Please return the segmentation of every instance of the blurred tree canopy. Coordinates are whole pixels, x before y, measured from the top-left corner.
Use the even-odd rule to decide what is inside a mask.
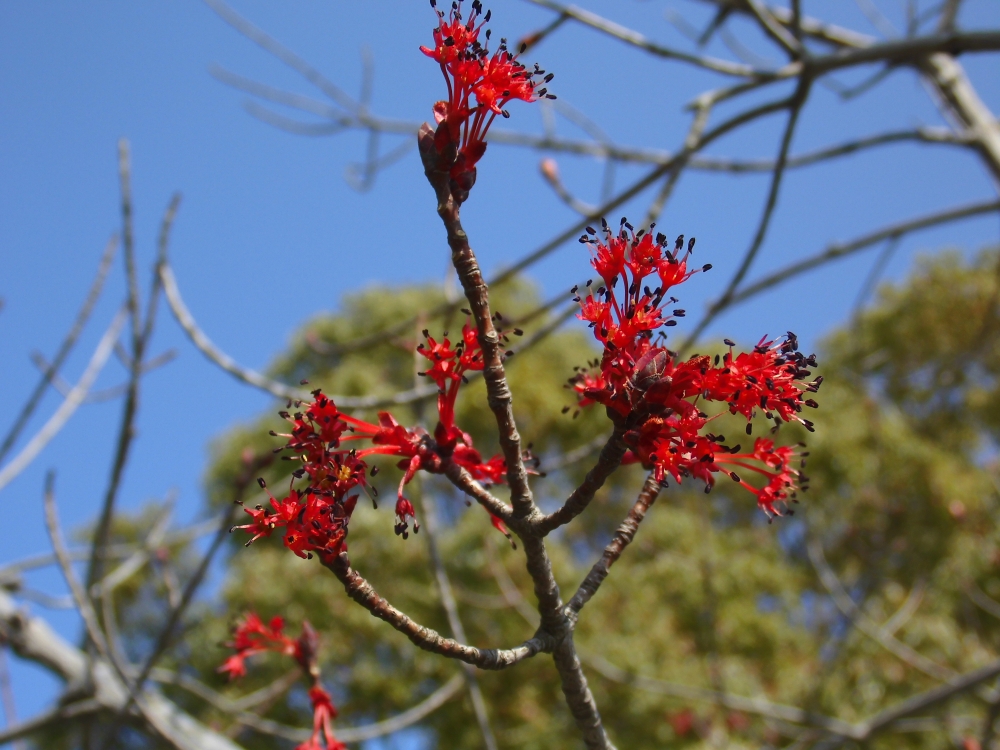
[[[921,258],[906,281],[882,287],[875,302],[822,343],[819,371],[825,376],[807,468],[813,485],[794,515],[769,523],[739,486],[721,483],[707,496],[697,484],[665,489],[580,623],[576,640],[607,728],[620,747],[772,747],[818,737],[810,723],[787,720],[782,705],[855,723],[1000,657],[1000,476],[997,457],[1000,418],[1000,252],[992,248],[970,259],[955,250]],[[307,727],[310,714],[304,686],[288,676],[289,661],[262,657],[243,680],[228,685],[217,670],[232,617],[248,610],[285,617],[292,632],[306,619],[320,632],[324,682],[335,696],[343,726],[357,726],[402,712],[459,673],[456,663],[419,651],[402,636],[349,601],[337,580],[317,562],[298,559],[273,538],[244,549],[234,541],[217,600],[191,612],[185,648],[163,665],[198,678],[231,700],[277,684],[269,698],[247,710],[284,726]],[[345,395],[390,394],[415,384],[417,332],[351,352],[338,345],[440,303],[436,287],[372,288],[344,299],[341,311],[311,320],[273,365],[272,374]],[[536,625],[530,579],[481,508],[468,506],[449,484],[432,477],[412,486],[419,520],[421,494],[433,493],[445,522],[438,539],[471,645],[511,646],[531,636]],[[561,385],[595,353],[581,331],[569,330],[543,337],[512,360],[508,370],[522,435],[533,444],[549,477],[536,483],[543,506],[583,477],[610,425],[602,412],[563,413],[573,400]],[[429,627],[449,633],[423,533],[404,541],[392,534],[392,502],[375,509],[362,499],[350,525],[350,560],[386,598]],[[579,742],[550,664],[537,658],[500,672],[478,673],[501,748],[575,748]],[[970,747],[1000,703],[989,683],[897,723],[867,744],[875,748]],[[575,588],[630,506],[645,475],[635,466],[622,468],[575,527],[550,540],[559,584]],[[278,407],[219,439],[206,482],[212,506],[232,501],[227,490],[250,450],[263,455],[280,444],[267,432],[281,429]],[[419,724],[432,747],[479,748],[483,743],[464,690]],[[293,743],[247,727],[168,679],[165,688],[180,704],[253,749]],[[480,380],[464,389],[458,418],[488,455],[492,420]],[[143,633],[155,632],[141,584],[119,590],[116,604],[140,652]],[[494,290],[495,309],[514,322],[538,306],[537,290],[523,279]],[[402,421],[434,418],[434,410],[421,403],[394,412]],[[264,475],[275,488],[287,481],[292,465],[276,461]],[[458,319],[420,321],[433,335],[462,326]],[[400,471],[387,461],[378,482],[391,495]],[[528,337],[547,323],[544,314],[522,322]],[[785,426],[783,440],[803,440],[807,434]]]

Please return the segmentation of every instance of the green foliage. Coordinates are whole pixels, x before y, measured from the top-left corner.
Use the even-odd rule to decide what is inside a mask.
[[[711,495],[689,486],[666,488],[600,591],[582,613],[577,636],[582,659],[606,724],[619,747],[764,747],[789,745],[803,729],[766,715],[735,712],[690,691],[695,688],[789,704],[856,723],[942,681],[942,676],[976,669],[1000,654],[1000,605],[997,466],[995,459],[1000,418],[1000,349],[998,253],[990,250],[969,263],[957,252],[923,259],[905,283],[884,288],[876,304],[829,339],[819,360],[825,380],[809,448],[812,488],[795,515],[770,524],[735,484],[721,483]],[[419,651],[398,633],[348,600],[336,579],[315,561],[299,560],[271,538],[244,550],[234,546],[218,602],[198,613],[183,668],[230,696],[245,695],[285,674],[289,663],[261,658],[244,680],[227,686],[216,673],[229,620],[248,609],[285,616],[293,633],[306,618],[321,632],[325,682],[333,691],[345,725],[365,724],[404,711],[457,673],[457,664]],[[350,352],[341,345],[440,303],[436,289],[372,289],[346,298],[342,311],[311,320],[271,370],[291,383],[302,378],[334,395],[386,394],[414,387],[416,330]],[[440,542],[471,644],[484,647],[512,647],[532,635],[533,596],[521,557],[441,478],[431,477],[413,495],[433,491],[447,523]],[[563,453],[610,432],[605,416],[593,410],[574,420],[561,409],[572,401],[561,384],[594,353],[582,332],[556,333],[512,359],[509,371],[520,432],[551,465]],[[351,521],[350,560],[381,594],[426,626],[448,633],[422,534],[403,541],[392,534],[392,502],[376,511],[362,500]],[[503,748],[573,748],[579,745],[550,660],[542,655],[503,672],[478,674],[498,741]],[[557,576],[567,599],[627,511],[644,476],[636,466],[616,474],[576,527],[549,539]],[[873,740],[871,748],[931,748],[978,734],[985,711],[973,692],[926,714],[948,714],[949,723],[906,724]],[[279,443],[266,433],[284,424],[271,412],[219,440],[207,481],[211,503],[226,501],[244,451],[266,452]],[[449,748],[482,747],[469,701],[463,693],[422,722]],[[495,448],[493,421],[478,381],[465,389],[457,417],[486,455]],[[538,304],[533,288],[521,281],[493,290],[494,307],[515,320]],[[590,463],[585,459],[532,483],[550,505],[578,481]],[[268,719],[307,727],[308,713],[301,687],[263,708]],[[880,644],[841,611],[817,571],[825,564],[881,639]],[[434,420],[433,402],[392,410],[403,423]],[[238,738],[250,748],[275,747],[273,738],[244,729]],[[207,720],[226,722],[224,715],[191,698],[183,699]],[[400,473],[388,462],[378,480],[390,495]],[[416,328],[460,328],[461,317],[417,323]],[[276,487],[288,477],[289,464],[276,463],[267,476]],[[805,433],[785,426],[779,439],[797,442]],[[633,686],[628,674],[661,681]],[[743,429],[722,419],[719,431]],[[508,580],[520,595],[503,595]]]

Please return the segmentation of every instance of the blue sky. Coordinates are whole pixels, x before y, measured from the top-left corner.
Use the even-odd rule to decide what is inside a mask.
[[[80,304],[106,239],[119,228],[116,141],[131,140],[137,241],[144,287],[148,281],[160,215],[175,189],[184,195],[172,242],[174,268],[187,303],[207,333],[239,362],[262,369],[306,318],[336,307],[341,294],[375,283],[395,284],[443,278],[447,255],[430,193],[413,152],[380,175],[370,192],[357,193],[344,182],[345,169],[362,158],[365,138],[356,132],[322,139],[291,135],[250,117],[241,106],[245,98],[208,74],[213,64],[266,83],[321,98],[308,84],[224,23],[211,9],[196,0],[71,3],[0,3],[0,298],[0,429],[6,429],[38,376],[28,356],[34,349],[50,357]],[[995,197],[996,190],[973,155],[951,148],[898,145],[788,175],[774,224],[750,278],[839,241],[927,211]],[[364,47],[375,61],[373,112],[408,120],[426,119],[443,86],[438,70],[416,50],[427,41],[435,19],[424,0],[375,4],[304,0],[288,3],[234,0],[234,7],[350,91],[359,91]],[[179,520],[195,519],[201,510],[200,482],[212,437],[270,407],[271,400],[209,366],[162,309],[152,354],[176,347],[178,360],[146,378],[134,453],[120,497],[125,509],[177,490]],[[529,54],[557,76],[550,88],[621,143],[676,150],[690,122],[682,104],[724,79],[678,64],[653,60],[589,30],[569,25]],[[0,498],[8,529],[0,548],[0,563],[48,549],[40,502],[43,472],[56,468],[62,521],[69,528],[93,517],[106,481],[120,403],[84,406],[30,469],[4,490]],[[463,215],[484,268],[495,270],[532,250],[575,220],[538,177],[539,153],[494,145],[480,166],[479,182]],[[718,294],[747,245],[764,200],[767,178],[689,172],[683,178],[658,228],[698,237],[698,257],[717,269],[685,286],[683,303],[693,314]],[[877,250],[809,276],[719,318],[709,334],[749,340],[793,328],[811,348],[825,331],[845,320]],[[846,104],[819,88],[803,115],[793,153],[888,129],[944,124],[926,90],[909,71],[899,71],[875,91]],[[697,24],[707,17],[700,3],[626,1],[580,3],[673,46],[688,46],[663,15],[670,8]],[[998,240],[1000,223],[994,215],[922,233],[903,241],[886,274],[900,278],[916,253],[953,245],[969,251]],[[711,155],[773,156],[785,121],[779,114],[713,145]],[[569,242],[532,271],[548,295],[568,287],[588,274],[579,245]],[[551,20],[551,12],[513,0],[492,2],[494,33],[515,39]],[[123,296],[119,267],[66,373],[74,381]],[[24,716],[52,699],[54,683],[30,666],[14,663],[18,708]],[[979,55],[961,59],[986,104],[1000,113],[999,56]],[[601,168],[588,160],[559,157],[563,177],[582,200],[598,201]],[[959,23],[967,27],[1000,27],[1000,5],[989,0],[967,0]],[[854,5],[806,1],[806,9],[874,34]],[[537,133],[542,125],[538,108],[517,104],[506,127]],[[50,570],[29,579],[41,589],[62,592],[59,575]],[[59,404],[50,393],[27,433],[32,434]],[[121,383],[125,371],[112,362],[97,387]],[[76,633],[77,622],[58,611],[50,619],[68,636]],[[640,217],[646,205],[640,199],[617,213]],[[625,186],[642,172],[620,169],[616,185]],[[581,132],[560,119],[559,132],[577,138]],[[748,31],[750,46],[766,50]],[[402,141],[386,136],[386,150]]]

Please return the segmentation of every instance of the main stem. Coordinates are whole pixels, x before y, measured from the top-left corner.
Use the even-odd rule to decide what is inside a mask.
[[[437,211],[444,224],[453,262],[476,323],[479,342],[482,349],[488,403],[496,418],[500,444],[506,461],[513,513],[510,526],[522,540],[528,571],[532,578],[541,618],[541,629],[557,639],[553,657],[567,702],[587,747],[593,750],[616,750],[607,735],[575,649],[572,625],[565,611],[543,539],[531,531],[531,524],[541,514],[534,503],[521,451],[521,444],[512,409],[512,397],[505,375],[503,360],[504,355],[489,305],[488,288],[460,220],[460,205],[451,194],[449,169],[453,158],[442,157],[435,147],[433,129],[425,123],[418,135],[418,143],[427,178],[437,197]]]

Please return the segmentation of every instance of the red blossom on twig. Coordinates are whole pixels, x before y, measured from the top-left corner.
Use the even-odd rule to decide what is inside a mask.
[[[252,534],[247,544],[271,535],[276,528],[284,528],[284,544],[299,556],[307,559],[316,553],[328,564],[345,549],[348,524],[358,496],[356,489],[378,495],[367,481],[368,465],[365,459],[372,455],[396,456],[403,473],[397,491],[395,532],[407,539],[411,521],[415,532],[420,530],[413,505],[403,492],[418,471],[443,474],[448,461],[462,467],[475,479],[486,485],[504,482],[508,466],[500,454],[485,461],[472,442],[472,437],[455,423],[455,404],[460,386],[467,381],[466,373],[483,369],[483,356],[475,329],[465,323],[460,341],[453,346],[446,333],[439,342],[424,331],[425,340],[416,351],[431,362],[427,372],[420,373],[438,384],[438,423],[432,435],[421,427],[404,428],[390,412],[379,412],[376,425],[343,413],[318,389],[312,402],[295,402],[298,413],[279,412],[292,426],[291,432],[271,435],[286,438],[287,459],[302,464],[293,473],[288,495],[280,500],[270,493],[263,480],[258,480],[270,497],[270,507],[245,508],[251,522],[233,527]],[[370,447],[347,449],[345,442],[370,440]],[[492,525],[512,539],[502,520],[491,516]],[[294,483],[306,479],[309,485],[298,490]],[[527,451],[524,458],[535,460]],[[508,334],[499,332],[505,341]],[[521,335],[519,328],[511,333]]]
[[[453,3],[447,16],[438,9],[438,26],[433,30],[434,46],[419,49],[439,64],[447,86],[448,98],[435,104],[433,110],[437,129],[434,136],[434,145],[441,158],[449,163],[452,194],[459,203],[464,202],[476,180],[476,165],[486,151],[485,136],[496,116],[510,117],[504,106],[511,100],[534,101],[540,97],[556,98],[544,88],[539,88],[537,78],[546,83],[554,77],[536,66],[530,71],[507,49],[506,40],[502,39],[496,51],[491,54],[488,48],[490,31],[483,32],[483,25],[490,20],[490,12],[484,13],[480,0],[474,0],[468,18],[463,18],[460,0]],[[431,4],[436,10],[436,0],[431,0]]]
[[[295,656],[298,650],[297,642],[283,634],[284,619],[277,615],[266,625],[256,613],[250,612],[234,627],[233,639],[225,644],[235,652],[216,670],[229,675],[230,680],[246,675],[246,659],[257,654],[269,651]]]
[[[699,402],[725,402],[729,412],[747,418],[747,435],[751,434],[751,420],[759,414],[778,424],[795,420],[812,431],[812,423],[801,416],[802,407],[818,405],[803,393],[817,390],[823,378],[805,383],[816,357],[800,354],[796,337],[791,332],[781,340],[762,339],[752,351],[733,356],[733,343],[726,340],[730,352],[713,358],[695,355],[684,361],[666,347],[664,328],[675,326],[685,310],[671,308],[678,300],[667,292],[699,271],[709,271],[710,265],[692,269],[689,265],[695,242],[679,236],[672,250],[666,248],[666,237],[635,229],[623,219],[616,234],[603,222],[603,239],[591,228],[579,239],[591,249],[591,264],[605,283],[594,290],[592,281],[576,298],[582,308],[578,318],[587,321],[604,348],[603,357],[569,379],[581,407],[600,402],[624,429],[624,440],[631,450],[625,462],[637,461],[653,471],[657,479],[692,477],[705,482],[707,492],[722,471],[756,496],[759,505],[769,516],[782,514],[778,506],[794,499],[807,480],[792,462],[800,456],[790,447],[776,448],[772,440],[758,438],[751,452],[741,452],[741,445],[727,446],[724,437],[705,432],[714,417],[702,412]],[[763,478],[760,488],[742,477],[752,475]]]
[[[277,615],[266,626],[256,613],[248,612],[233,630],[233,639],[224,645],[236,651],[216,671],[227,673],[231,680],[246,675],[246,659],[253,655],[269,651],[292,657],[312,680],[309,695],[313,712],[313,732],[311,738],[297,746],[295,750],[325,750],[346,750],[346,745],[338,741],[333,733],[332,722],[338,713],[329,694],[319,682],[318,649],[318,634],[307,621],[303,622],[301,635],[297,640],[284,635],[284,620]]]

